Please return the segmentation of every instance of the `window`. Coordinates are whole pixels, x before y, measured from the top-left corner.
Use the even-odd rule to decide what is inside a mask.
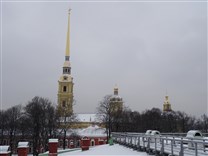
[[[67,90],[67,86],[63,86],[63,92],[66,92]]]
[[[63,101],[62,103],[62,107],[66,107],[66,101]]]

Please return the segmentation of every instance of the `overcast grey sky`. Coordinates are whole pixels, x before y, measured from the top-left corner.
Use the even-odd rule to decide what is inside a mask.
[[[96,3],[67,3],[47,3],[3,2],[2,19],[3,40],[2,41],[2,79],[3,83],[2,94],[2,108],[5,109],[17,104],[25,104],[35,96],[41,96],[49,98],[55,103],[57,102],[57,94],[58,80],[62,72],[62,68],[64,60],[67,26],[67,15],[69,6],[72,9],[71,14],[71,57],[72,75],[74,78],[74,96],[76,103],[73,110],[77,113],[91,113],[95,112],[97,105],[105,95],[113,93],[113,87],[117,84],[119,88],[119,93],[123,98],[127,107],[139,112],[156,107],[162,109],[164,98],[167,89],[171,104],[173,110],[185,111],[186,113],[199,116],[207,112],[207,7],[205,2],[194,3],[190,2],[177,3],[175,2],[147,2],[149,3],[135,2],[112,3],[108,2]]]

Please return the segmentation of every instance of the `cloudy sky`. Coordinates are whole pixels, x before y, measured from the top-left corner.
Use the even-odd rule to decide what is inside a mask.
[[[2,2],[2,44],[1,61],[2,85],[1,108],[5,109],[18,104],[25,104],[35,96],[41,96],[49,98],[55,103],[57,102],[57,94],[58,80],[62,72],[62,68],[64,61],[66,39],[68,7],[72,8],[71,15],[71,57],[72,75],[74,78],[74,95],[76,102],[73,110],[77,113],[94,113],[98,104],[106,94],[112,94],[115,85],[119,86],[119,93],[123,98],[126,106],[133,110],[141,112],[145,110],[155,107],[162,109],[164,98],[167,90],[173,110],[179,110],[197,116],[207,113],[207,7],[205,2],[146,2],[148,3],[140,2],[90,2],[86,3],[80,2]]]

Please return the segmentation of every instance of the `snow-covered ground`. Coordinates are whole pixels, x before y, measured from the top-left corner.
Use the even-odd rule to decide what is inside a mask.
[[[111,146],[107,144],[105,145],[103,145],[92,147],[88,150],[86,151],[81,151],[81,150],[70,152],[60,154],[57,156],[66,156],[71,155],[69,156],[78,155],[98,155],[102,156],[107,155],[133,155],[142,156],[146,156],[148,155],[144,152],[138,152],[120,145],[116,144],[115,144]]]

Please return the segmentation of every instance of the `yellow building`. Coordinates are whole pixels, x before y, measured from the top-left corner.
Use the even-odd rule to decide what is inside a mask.
[[[66,44],[65,61],[63,67],[63,73],[58,81],[58,110],[61,116],[70,116],[73,112],[73,87],[74,83],[73,82],[73,78],[71,74],[70,56],[70,11],[69,9],[68,18],[68,22],[67,37]]]
[[[169,98],[167,94],[165,97],[165,100],[163,106],[163,110],[164,112],[171,111],[172,111],[170,101],[169,103]]]
[[[118,95],[118,87],[116,87],[118,86],[114,87],[114,94],[111,98],[110,101],[110,105],[112,109],[113,112],[122,111],[123,109],[123,102],[122,98]]]

